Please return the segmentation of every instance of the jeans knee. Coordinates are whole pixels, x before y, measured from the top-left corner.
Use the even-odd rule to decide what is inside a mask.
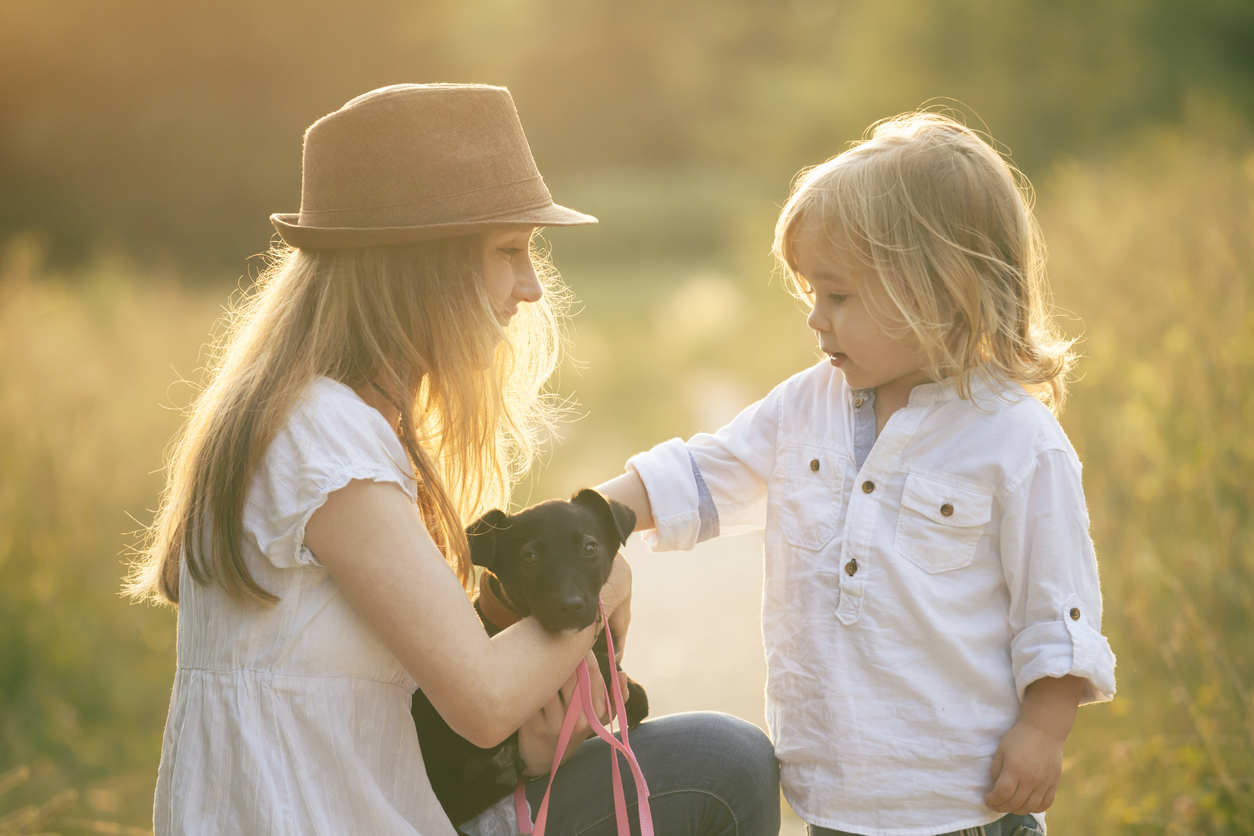
[[[741,764],[748,779],[759,785],[770,785],[772,792],[778,792],[779,770],[772,743],[766,733],[755,725],[731,715],[707,712],[702,720],[708,724],[711,739],[721,741],[724,747],[722,754],[728,761]]]
[[[743,836],[778,833],[780,815],[779,774],[778,763],[769,737],[757,726],[727,714],[702,712],[695,722],[703,739],[709,742],[711,749],[705,753],[713,762],[724,764],[727,771],[724,799],[728,800],[738,824],[737,832]]]

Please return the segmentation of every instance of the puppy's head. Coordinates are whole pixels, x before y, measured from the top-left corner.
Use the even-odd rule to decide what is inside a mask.
[[[511,516],[493,509],[467,528],[473,562],[491,571],[499,579],[510,602],[524,615],[535,615],[547,631],[580,630],[596,620],[598,595],[609,573],[614,557],[635,526],[635,514],[628,507],[586,488],[567,501],[555,500],[543,502]]]

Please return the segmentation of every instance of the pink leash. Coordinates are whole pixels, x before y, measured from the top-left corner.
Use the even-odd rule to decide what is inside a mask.
[[[621,753],[626,757],[632,772],[637,792],[641,836],[654,836],[648,787],[628,739],[627,718],[616,665],[613,641],[605,615],[603,603],[599,602],[600,613],[605,631],[610,660],[611,686],[621,740],[616,739],[597,718],[593,706],[589,672],[586,661],[581,661],[577,669],[577,691],[568,705],[555,753],[548,786],[538,812],[534,827],[534,836],[544,836],[552,784],[573,731],[578,716],[582,712],[597,735],[611,746],[612,779],[618,836],[630,836],[630,832],[626,801],[616,753]],[[514,793],[514,802],[520,833],[529,836],[533,833],[530,810],[525,791],[525,779],[520,781]]]

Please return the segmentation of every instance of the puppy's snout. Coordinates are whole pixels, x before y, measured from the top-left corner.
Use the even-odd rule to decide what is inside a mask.
[[[575,594],[571,594],[559,599],[557,609],[564,614],[571,615],[575,615],[581,613],[585,607],[585,602],[582,596]]]

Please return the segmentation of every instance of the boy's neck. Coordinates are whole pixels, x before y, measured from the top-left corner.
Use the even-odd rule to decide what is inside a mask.
[[[921,369],[874,388],[875,396],[873,405],[876,421],[876,438],[879,436],[892,414],[908,404],[911,391],[917,386],[931,381],[927,374]]]

